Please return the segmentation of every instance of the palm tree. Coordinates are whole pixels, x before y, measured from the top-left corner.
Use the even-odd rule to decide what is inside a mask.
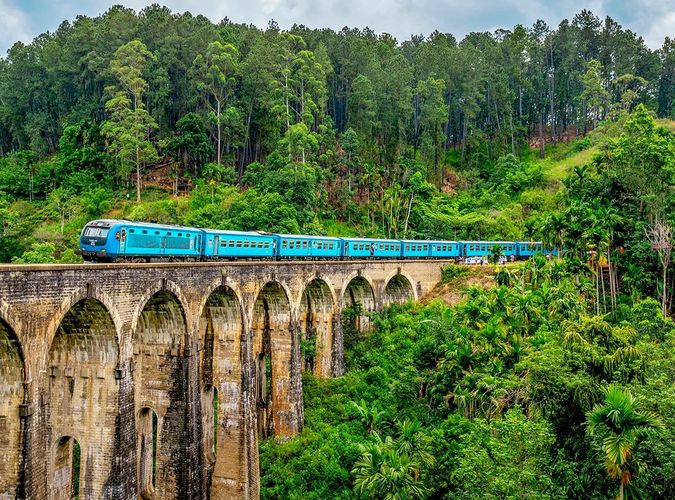
[[[420,476],[420,466],[405,453],[400,453],[392,439],[388,437],[383,441],[375,434],[377,442],[366,445],[359,445],[361,456],[356,462],[351,472],[354,477],[354,488],[357,494],[371,498],[396,500],[425,498],[429,492],[422,482],[417,480]]]
[[[379,408],[376,402],[370,408],[362,398],[359,403],[352,401],[350,402],[353,409],[355,409],[359,419],[367,429],[370,434],[377,432],[384,421],[385,412],[379,409]]]
[[[619,499],[624,500],[624,488],[632,479],[634,475],[631,459],[640,438],[647,433],[665,427],[657,415],[648,411],[640,411],[639,406],[634,396],[628,391],[615,384],[611,384],[603,389],[604,397],[603,403],[595,406],[587,415],[587,431],[590,436],[602,439],[602,448],[606,470],[611,477],[619,480]]]

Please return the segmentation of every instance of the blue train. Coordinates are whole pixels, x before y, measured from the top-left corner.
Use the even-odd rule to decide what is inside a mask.
[[[544,248],[541,242],[487,241],[433,241],[360,238],[345,238],[203,229],[170,225],[109,219],[91,221],[83,228],[80,239],[80,246],[76,253],[82,256],[85,261],[100,262],[200,261],[248,259],[269,259],[278,260],[289,259],[331,260],[368,259],[452,259],[460,261],[477,262],[489,254],[495,245],[500,245],[504,257],[510,260],[527,258],[537,253],[556,255],[556,251]]]

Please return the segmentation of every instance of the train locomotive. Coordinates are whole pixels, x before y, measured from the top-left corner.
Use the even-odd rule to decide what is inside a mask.
[[[556,255],[556,250],[545,248],[541,242],[408,240],[361,238],[346,238],[204,229],[172,225],[109,219],[90,221],[82,230],[79,247],[76,251],[85,261],[94,262],[212,261],[245,259],[250,260],[266,259],[273,260],[348,260],[371,259],[441,259],[463,261],[475,261],[489,255],[494,245],[499,245],[505,258],[512,260],[528,258],[537,253]]]

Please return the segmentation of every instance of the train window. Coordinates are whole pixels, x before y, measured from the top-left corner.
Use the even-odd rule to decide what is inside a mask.
[[[229,240],[228,242],[228,246],[230,247],[234,247],[235,245],[235,241],[233,240]]]
[[[159,231],[155,231],[154,233],[155,235],[159,235]]]
[[[242,246],[242,242],[243,241],[240,240],[236,241],[236,246],[237,248],[241,248]]]
[[[410,246],[409,244],[405,246],[405,250],[408,251],[410,251]]]
[[[130,229],[129,232],[131,233],[135,233],[135,230],[134,229]]]
[[[287,242],[286,240],[282,240],[282,249],[286,249],[287,247]]]
[[[302,242],[302,246],[303,248],[307,248],[308,244],[307,246],[307,242],[306,240]]]
[[[258,244],[258,248],[263,248],[263,242],[259,241]]]
[[[177,235],[178,237],[182,237],[184,235],[182,233],[178,233]]]
[[[147,230],[143,230],[142,233],[143,234],[148,234],[148,231]]]

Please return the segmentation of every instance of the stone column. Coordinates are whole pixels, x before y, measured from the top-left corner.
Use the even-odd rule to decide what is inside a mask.
[[[289,328],[291,339],[290,378],[290,386],[288,396],[293,415],[293,422],[289,422],[289,436],[293,436],[301,432],[304,425],[304,409],[302,385],[302,358],[300,350],[301,334],[301,328],[298,319],[293,319]]]
[[[344,361],[344,338],[342,324],[342,310],[337,310],[332,318],[332,330],[333,334],[332,353],[332,376],[337,377],[342,376],[345,370]]]
[[[249,327],[245,327],[241,337],[241,364],[242,382],[241,386],[242,430],[242,445],[241,449],[243,466],[242,471],[243,476],[241,481],[244,488],[241,497],[255,499],[259,498],[259,468],[257,412],[254,382],[253,336]]]

